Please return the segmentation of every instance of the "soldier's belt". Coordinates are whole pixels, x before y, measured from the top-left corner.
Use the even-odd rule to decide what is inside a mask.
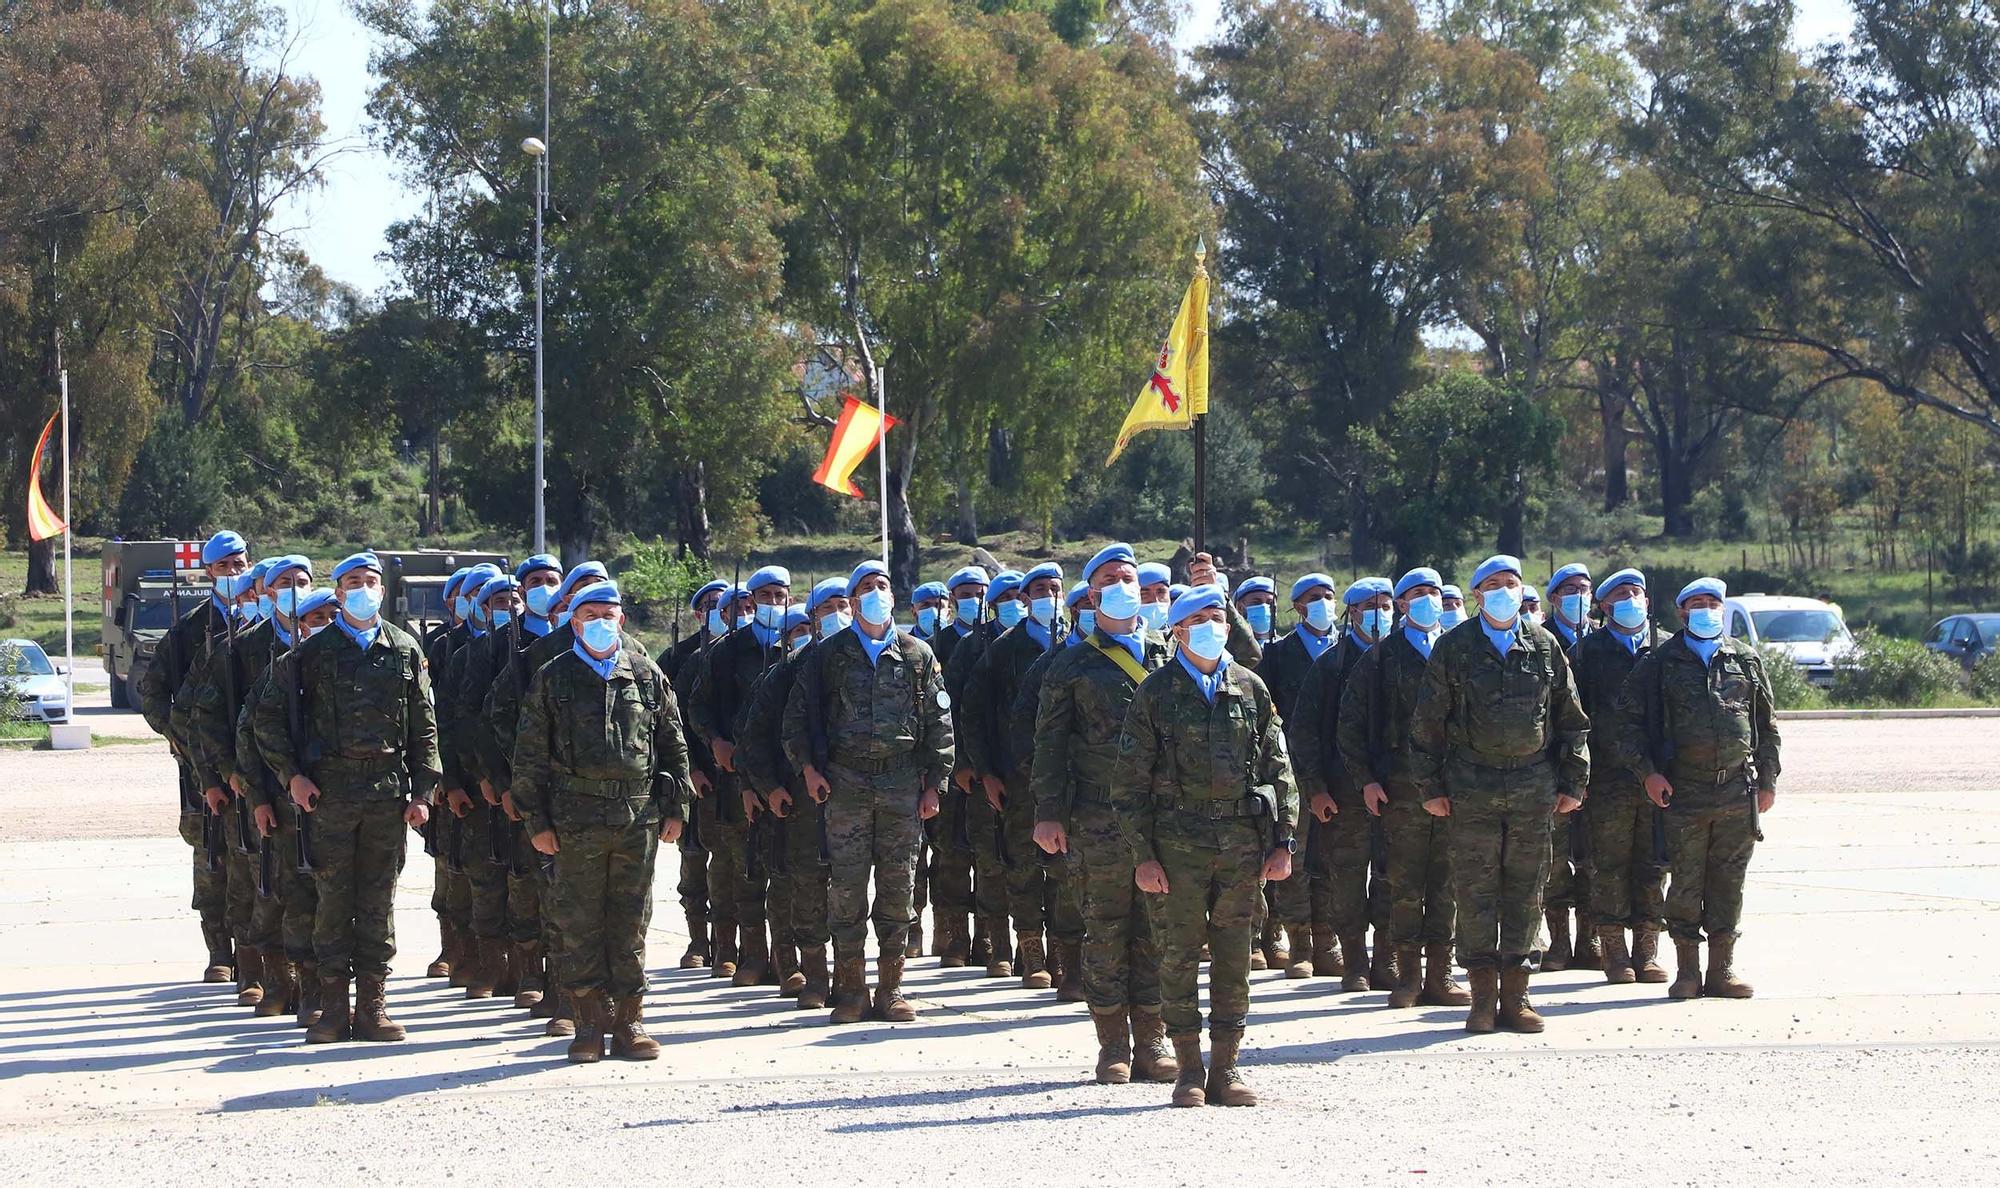
[[[1707,768],[1685,769],[1675,766],[1671,782],[1677,786],[1707,786],[1721,788],[1748,781],[1751,766],[1746,762],[1725,769]]]
[[[1544,751],[1518,756],[1479,755],[1475,757],[1470,753],[1461,751],[1454,754],[1453,758],[1475,768],[1496,771],[1518,771],[1549,763],[1549,757]]]
[[[848,753],[837,753],[829,757],[830,764],[861,774],[877,775],[904,769],[915,770],[918,765],[913,751],[899,755],[883,758],[871,758]]]
[[[1171,812],[1196,819],[1221,820],[1262,816],[1262,808],[1256,799],[1249,797],[1195,801],[1161,802],[1158,811]]]
[[[652,777],[634,777],[618,779],[600,779],[577,776],[562,777],[561,786],[566,790],[582,795],[606,799],[628,799],[650,796],[652,788]]]
[[[1110,788],[1105,785],[1083,781],[1074,781],[1072,803],[1081,804],[1110,805],[1112,801]]]
[[[399,772],[403,766],[401,756],[393,752],[364,756],[322,755],[307,764],[317,783],[324,776],[372,780]]]

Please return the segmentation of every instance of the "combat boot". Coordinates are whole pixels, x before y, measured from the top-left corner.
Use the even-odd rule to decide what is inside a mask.
[[[1130,1013],[1134,1058],[1132,1073],[1140,1082],[1171,1083],[1178,1077],[1180,1065],[1165,1041],[1164,1026],[1158,1006],[1131,1008]]]
[[[553,996],[556,1001],[555,1010],[545,1026],[544,1035],[550,1038],[570,1037],[578,1033],[578,1009],[574,992],[558,983]]]
[[[988,948],[985,964],[988,977],[1001,978],[1012,977],[1014,968],[1013,953],[1008,940],[1010,935],[1005,917],[996,917],[987,922]]]
[[[1267,919],[1265,930],[1259,948],[1266,964],[1266,968],[1275,969],[1283,969],[1291,963],[1291,953],[1286,943],[1283,928],[1275,919]]]
[[[1753,986],[1736,975],[1733,969],[1734,938],[1711,937],[1709,941],[1709,969],[1703,988],[1703,995],[1735,999],[1747,999],[1753,997]]]
[[[1658,961],[1659,931],[1641,927],[1634,929],[1632,940],[1632,958],[1637,982],[1645,984],[1660,984],[1668,981],[1668,974]]]
[[[1499,989],[1499,971],[1494,967],[1482,965],[1469,970],[1469,979],[1471,984],[1469,1010],[1464,1030],[1475,1033],[1489,1033],[1495,1031]]]
[[[1540,965],[1541,972],[1562,972],[1570,967],[1572,955],[1569,912],[1562,909],[1549,909],[1545,913],[1550,939],[1548,947],[1544,950]]]
[[[1344,966],[1333,929],[1329,925],[1315,924],[1311,927],[1313,972],[1316,977],[1333,977],[1342,975]]]
[[[1395,1009],[1409,1009],[1417,1004],[1422,988],[1421,966],[1418,947],[1414,945],[1398,945],[1397,950],[1397,979],[1388,999],[1388,1006]]]
[[[1530,972],[1526,963],[1508,966],[1501,974],[1501,993],[1497,1019],[1498,1023],[1510,1030],[1525,1033],[1541,1033],[1544,1029],[1544,1020],[1534,1009],[1528,995]]]
[[[796,999],[805,987],[806,979],[802,969],[799,950],[790,944],[782,944],[775,951],[775,964],[779,979],[779,997]]]
[[[1258,1104],[1257,1094],[1242,1075],[1237,1063],[1242,1031],[1211,1032],[1211,1051],[1205,1091],[1206,1104],[1225,1106],[1254,1106]]]
[[[255,1007],[263,1001],[265,993],[262,983],[263,965],[261,949],[245,943],[237,948],[237,976],[239,988],[237,996],[237,1006]]]
[[[473,973],[477,953],[476,938],[469,928],[462,928],[454,925],[452,931],[453,948],[448,957],[448,986],[462,989],[468,986]]]
[[[920,914],[917,919],[913,920],[906,934],[905,954],[906,958],[920,957],[924,955],[923,942],[925,936]]]
[[[299,990],[297,969],[284,955],[282,950],[276,950],[263,964],[263,977],[264,995],[253,1012],[256,1017],[274,1017],[290,1013],[296,1008]]]
[[[827,952],[825,945],[811,945],[800,950],[800,967],[804,983],[798,994],[797,1007],[802,1010],[814,1010],[823,1009],[827,1006],[829,988],[828,983]]]
[[[1131,1081],[1133,1057],[1131,1039],[1126,1012],[1122,1010],[1103,1012],[1092,1009],[1092,1018],[1099,1044],[1094,1079],[1097,1084],[1125,1084]]]
[[[858,1023],[866,1016],[869,1004],[865,979],[865,961],[863,957],[836,958],[833,991],[833,1004],[829,1021],[836,1025]]]
[[[735,925],[718,923],[713,930],[713,950],[709,976],[719,978],[733,978],[737,970],[737,929]]]
[[[1699,941],[1676,939],[1674,941],[1677,960],[1676,975],[1668,991],[1669,998],[1679,1000],[1689,1000],[1699,997],[1702,991],[1702,976]]]
[[[1018,969],[1022,988],[1027,989],[1048,989],[1053,980],[1047,968],[1042,936],[1038,933],[1020,933],[1017,937]]]
[[[1372,951],[1368,979],[1370,986],[1378,989],[1393,986],[1398,978],[1395,961],[1396,951],[1378,928],[1375,933],[1376,941]]]
[[[218,984],[232,981],[235,961],[226,927],[204,923],[202,929],[208,956],[208,963],[203,972],[202,981],[208,984]]]
[[[321,1014],[321,989],[323,984],[318,974],[318,964],[314,961],[307,961],[299,965],[299,980],[300,990],[295,1025],[304,1028],[309,1028],[320,1020]]]
[[[1579,909],[1577,913],[1576,945],[1569,967],[1574,970],[1587,970],[1594,971],[1602,969],[1604,957],[1601,940],[1592,917]]]
[[[426,976],[432,978],[444,978],[450,975],[450,956],[452,949],[452,936],[453,926],[446,917],[439,915],[440,949],[439,953],[427,967]]]
[[[731,983],[734,987],[748,987],[758,985],[769,970],[769,957],[764,929],[760,926],[752,928],[739,928],[739,947]]]
[[[1172,1104],[1177,1107],[1202,1106],[1206,1100],[1206,1071],[1203,1065],[1199,1035],[1174,1036],[1172,1040],[1178,1066],[1178,1072],[1172,1096]]]
[[[469,1000],[486,999],[494,996],[499,976],[499,951],[504,942],[494,938],[476,937],[469,943],[471,957],[465,968],[466,977],[464,998]]]
[[[1341,934],[1340,943],[1344,958],[1344,970],[1341,987],[1343,992],[1364,992],[1371,989],[1371,980],[1364,959],[1365,951],[1363,933]]]
[[[966,918],[960,914],[940,918],[938,942],[941,968],[965,968],[971,957],[971,946]]]
[[[322,1044],[347,1041],[350,1037],[349,982],[346,978],[328,977],[320,980],[320,1016],[308,1029],[305,1040],[309,1044]]]
[[[517,942],[512,947],[512,965],[517,983],[513,1001],[515,1008],[531,1011],[540,1003],[545,994],[546,976],[542,958],[542,946],[539,941]]]
[[[490,958],[494,975],[494,991],[496,996],[511,999],[518,994],[521,982],[520,972],[514,957],[514,946],[506,937],[500,937],[490,941]]]
[[[1073,1003],[1087,1001],[1084,987],[1081,955],[1082,941],[1057,941],[1061,972],[1057,996],[1058,1002]]]
[[[1250,952],[1249,969],[1254,972],[1267,970],[1270,966],[1269,957],[1263,945],[1254,942]],[[1208,947],[1204,946],[1203,955],[1203,961],[1209,960]]]
[[[406,1030],[386,1014],[384,979],[380,974],[356,978],[355,1016],[351,1025],[355,1036],[362,1040],[378,1042],[397,1042],[406,1039]]]
[[[1622,985],[1635,983],[1636,979],[1632,956],[1627,949],[1625,931],[1623,925],[1604,925],[1597,928],[1602,957],[1601,962],[1606,984]]]
[[[974,917],[972,925],[972,929],[968,952],[968,965],[992,966],[994,954],[994,947],[989,931],[987,919],[981,917]],[[989,970],[989,976],[1008,976],[1006,975],[992,975]]]
[[[878,957],[878,984],[873,1007],[875,1018],[885,1022],[913,1022],[919,1013],[901,994],[901,984],[905,962],[904,955]]]
[[[557,1015],[560,1001],[560,960],[554,953],[545,953],[541,1000],[530,1010],[530,1018],[551,1019]]]
[[[1284,971],[1287,979],[1307,979],[1314,975],[1315,957],[1312,933],[1309,926],[1293,924],[1286,927],[1290,942],[1290,960]]]
[[[1466,1006],[1472,1002],[1471,994],[1454,982],[1451,969],[1452,946],[1447,943],[1432,943],[1425,947],[1426,973],[1418,1001],[1425,1006]]]
[[[567,1048],[567,1060],[573,1063],[596,1063],[603,1059],[605,1021],[602,995],[600,991],[587,988],[578,988],[569,993],[574,1002],[576,1015],[573,1038]]]
[[[703,968],[710,963],[710,951],[708,925],[704,913],[690,910],[685,914],[690,941],[679,961],[679,967],[683,969]]]
[[[659,1043],[649,1036],[643,1024],[643,995],[631,995],[618,998],[616,1005],[616,1014],[611,1033],[611,1054],[622,1059],[637,1061],[657,1060],[661,1050]]]

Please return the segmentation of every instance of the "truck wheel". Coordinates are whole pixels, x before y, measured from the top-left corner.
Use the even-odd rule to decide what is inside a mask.
[[[130,709],[130,701],[128,681],[124,678],[113,676],[110,682],[110,706],[115,709]]]

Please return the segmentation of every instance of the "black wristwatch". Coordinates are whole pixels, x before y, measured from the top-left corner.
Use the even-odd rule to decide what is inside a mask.
[[[1297,841],[1295,836],[1288,836],[1280,840],[1279,845],[1286,852],[1291,855],[1296,855],[1298,847]]]

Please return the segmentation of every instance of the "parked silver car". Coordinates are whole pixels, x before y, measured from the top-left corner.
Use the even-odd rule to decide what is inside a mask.
[[[61,723],[70,721],[71,709],[68,688],[60,666],[53,663],[38,643],[26,638],[0,639],[0,682],[10,685],[22,717],[50,723]]]

